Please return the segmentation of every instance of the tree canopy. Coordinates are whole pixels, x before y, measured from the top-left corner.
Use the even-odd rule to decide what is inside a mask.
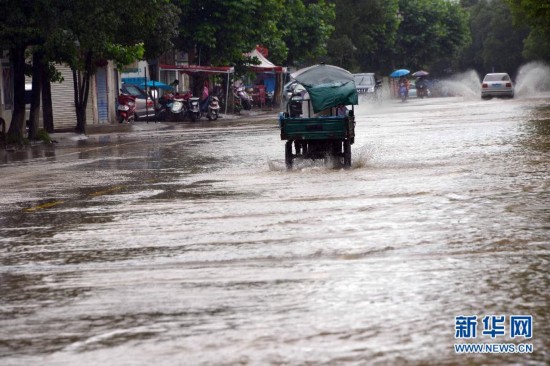
[[[190,62],[205,65],[211,64],[215,65],[238,64],[244,61],[243,54],[252,50],[257,45],[261,45],[269,49],[270,59],[276,63],[293,64],[316,58],[326,53],[326,42],[333,29],[332,24],[334,20],[334,7],[323,0],[309,1],[307,4],[300,0],[258,0],[236,1],[212,0],[207,2],[199,0],[180,0],[179,5],[182,15],[179,20],[178,35],[175,42],[178,48],[189,52]]]
[[[530,59],[535,59],[550,60],[550,4],[548,1],[532,0],[506,0],[509,5],[516,25],[527,25],[532,28],[525,42],[523,52],[524,57]]]
[[[475,69],[481,74],[501,71],[508,72],[513,75],[522,63],[526,61],[522,54],[524,40],[529,32],[529,28],[525,26],[519,27],[514,27],[509,6],[503,1],[493,1],[481,0],[467,7],[470,17],[470,31],[472,35],[472,43],[464,49],[459,59],[459,69]]]
[[[391,52],[395,43],[399,22],[398,15],[398,0],[373,0],[369,1],[353,0],[338,0],[336,4],[336,11],[335,30],[329,42],[329,50],[330,62],[351,70],[378,70],[385,67],[392,56]]]
[[[458,3],[445,0],[337,0],[336,5],[335,31],[329,42],[329,52],[331,62],[352,70],[388,72],[392,69],[404,67],[415,69],[434,67],[440,65],[443,59],[447,65],[470,40],[466,13]]]

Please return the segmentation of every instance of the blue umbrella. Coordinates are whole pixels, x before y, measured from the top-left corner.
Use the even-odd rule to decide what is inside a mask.
[[[396,70],[390,74],[390,77],[395,78],[400,77],[406,75],[410,73],[410,71],[406,69],[398,69],[400,70]]]
[[[140,85],[140,86],[145,87],[145,86],[149,87],[162,88],[160,89],[172,90],[173,88],[173,87],[162,82],[154,80],[149,80],[146,82],[142,82]]]

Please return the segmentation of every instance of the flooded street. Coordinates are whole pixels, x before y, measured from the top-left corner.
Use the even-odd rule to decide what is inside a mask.
[[[221,122],[194,127],[185,126],[90,138],[84,142],[37,148],[28,159],[17,160],[17,151],[0,164],[0,365],[233,365],[237,364],[386,365],[526,364],[547,365],[550,355],[550,94],[505,100],[455,97],[390,101],[380,106],[364,103],[356,107],[357,135],[352,150],[352,169],[346,170],[303,161],[287,172],[277,121]],[[505,336],[484,336],[482,318],[489,315],[532,315],[533,338],[511,338],[507,320]],[[460,354],[453,346],[460,343],[532,343],[532,353]],[[457,339],[455,316],[478,316],[477,339]]]

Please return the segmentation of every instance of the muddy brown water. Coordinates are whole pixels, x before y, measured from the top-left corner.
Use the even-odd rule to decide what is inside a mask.
[[[48,148],[37,148],[22,158],[0,164],[0,363],[4,365],[71,365],[366,364],[370,365],[471,364],[548,364],[550,357],[550,178],[550,94],[511,99],[483,101],[463,97],[387,102],[380,106],[365,103],[357,107],[357,134],[350,171],[305,161],[288,172],[284,167],[284,143],[280,140],[275,120],[218,128],[179,128],[109,136]],[[533,337],[511,339],[509,333],[495,339],[482,334],[481,318],[487,315],[532,315]],[[456,343],[530,343],[533,353],[456,354]],[[455,339],[457,315],[476,315],[479,319],[477,339]]]

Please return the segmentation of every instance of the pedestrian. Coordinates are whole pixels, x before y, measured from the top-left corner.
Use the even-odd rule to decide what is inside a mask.
[[[171,83],[170,82],[170,86],[174,89],[173,90],[174,93],[178,93],[179,81],[180,80],[176,79]]]
[[[207,111],[208,107],[209,93],[209,85],[208,80],[205,80],[203,85],[203,89],[201,97],[201,111]]]

